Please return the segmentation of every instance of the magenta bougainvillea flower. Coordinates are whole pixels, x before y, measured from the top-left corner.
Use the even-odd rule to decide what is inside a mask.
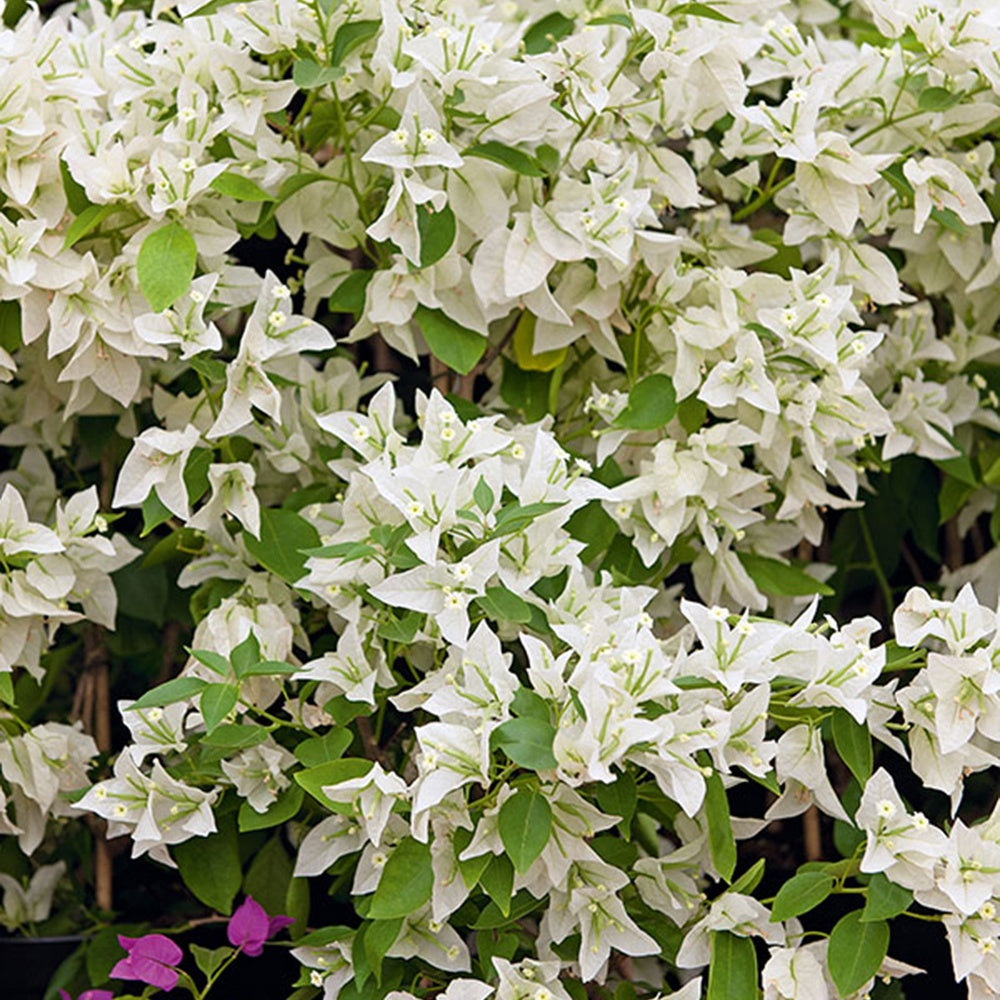
[[[127,957],[119,961],[111,971],[111,978],[136,980],[167,990],[172,989],[177,983],[179,976],[176,968],[183,956],[182,948],[162,934],[149,934],[139,938],[129,938],[119,934],[118,941],[128,953]]]
[[[87,990],[80,994],[77,1000],[114,1000],[113,995],[110,991],[98,989]],[[73,1000],[70,994],[64,989],[60,989],[59,993],[61,1000]]]
[[[248,895],[242,904],[237,908],[229,922],[227,932],[229,942],[248,956],[255,957],[262,953],[264,942],[278,933],[284,928],[294,923],[294,918],[282,915],[269,917],[261,905]]]

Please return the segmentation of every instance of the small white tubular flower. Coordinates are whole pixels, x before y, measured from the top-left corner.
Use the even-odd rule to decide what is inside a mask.
[[[112,503],[116,507],[141,505],[155,486],[160,500],[166,508],[186,521],[190,515],[188,495],[183,476],[186,461],[202,436],[196,427],[189,425],[183,431],[167,431],[160,428],[150,428],[138,436],[120,471]]]

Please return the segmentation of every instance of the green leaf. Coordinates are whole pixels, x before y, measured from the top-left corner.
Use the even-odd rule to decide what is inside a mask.
[[[536,718],[527,717],[507,720],[495,729],[491,735],[491,745],[503,750],[509,759],[516,764],[534,770],[544,770],[556,767],[557,763],[552,751],[553,742],[556,731],[550,723]]]
[[[721,22],[734,24],[737,23],[734,19],[711,7],[706,4],[698,2],[691,2],[682,4],[669,10],[671,17],[677,16],[682,14],[692,16],[696,16],[714,20]]]
[[[254,746],[266,741],[268,737],[268,731],[262,727],[255,727],[238,724],[222,724],[211,733],[201,737],[201,745],[230,750],[238,750]]]
[[[241,803],[238,815],[238,828],[240,832],[271,828],[292,819],[300,810],[305,794],[304,789],[297,785],[293,785],[281,792],[265,813],[258,813],[247,800]]]
[[[267,569],[288,583],[293,583],[306,574],[304,550],[319,547],[320,539],[315,528],[298,513],[282,508],[263,508],[260,512],[260,538],[256,538],[247,531],[242,532],[244,543],[251,556]]]
[[[533,55],[545,52],[552,48],[557,42],[571,33],[575,26],[573,20],[557,12],[553,12],[540,19],[528,28],[522,39],[526,54]]]
[[[209,685],[203,680],[192,677],[178,677],[159,685],[146,693],[130,706],[131,709],[143,709],[155,707],[161,707],[189,699],[203,691]]]
[[[171,518],[174,514],[161,502],[154,485],[142,504],[143,527],[140,533],[140,537],[145,537],[157,527]]]
[[[198,899],[212,910],[227,915],[231,913],[233,900],[240,887],[242,875],[239,857],[239,848],[235,824],[230,817],[219,818],[219,832],[204,838],[196,837],[172,846],[171,852],[185,884]]]
[[[829,596],[834,593],[833,589],[796,566],[783,563],[776,559],[745,552],[737,552],[738,557],[744,568],[757,586],[767,594],[783,596],[807,596],[815,594]]]
[[[887,953],[890,935],[889,924],[882,920],[861,923],[861,910],[846,915],[838,921],[830,935],[827,952],[827,961],[830,973],[838,990],[844,995],[849,995],[858,989],[877,973]]]
[[[475,603],[484,610],[490,618],[501,621],[508,621],[521,624],[531,621],[531,608],[522,598],[502,585],[487,587],[484,595],[476,598]]]
[[[596,793],[597,804],[603,813],[620,817],[619,828],[627,840],[629,827],[637,806],[638,796],[634,778],[629,771],[624,771],[610,783],[598,785]]]
[[[473,145],[463,150],[462,155],[487,159],[507,167],[517,173],[525,176],[542,177],[546,175],[538,161],[532,156],[522,151],[494,140]]]
[[[216,652],[208,650],[190,650],[190,653],[198,662],[207,667],[220,676],[224,677],[228,677],[230,673],[230,663],[225,657]]]
[[[60,159],[59,163],[64,192],[66,196],[69,210],[77,217],[92,204],[86,194],[85,188],[74,178],[68,166],[64,160]]]
[[[263,202],[272,201],[276,198],[260,187],[257,183],[237,172],[227,171],[215,177],[210,185],[212,189],[225,196],[241,202]]]
[[[720,876],[727,882],[731,881],[736,866],[737,854],[727,795],[720,775],[714,771],[706,781],[705,807],[708,829],[710,850],[713,863]]]
[[[495,500],[495,496],[493,491],[486,481],[481,475],[473,491],[474,501],[481,512],[485,514],[491,510]]]
[[[540,695],[531,689],[522,686],[517,689],[511,703],[511,710],[514,715],[520,717],[529,717],[541,720],[546,723],[550,722],[551,713],[548,702]]]
[[[214,949],[210,949],[191,943],[190,950],[195,959],[195,963],[206,977],[211,977],[234,952],[232,947],[224,946]]]
[[[385,864],[379,884],[374,894],[368,916],[374,920],[383,920],[407,916],[419,910],[431,897],[434,878],[429,845],[408,837],[400,842]]]
[[[260,645],[255,633],[251,630],[241,642],[233,648],[230,658],[234,672],[237,678],[241,678],[247,675],[251,667],[260,662]]]
[[[765,870],[765,859],[762,858],[757,861],[745,872],[736,880],[733,882],[728,891],[735,893],[746,894],[752,893],[762,880]]]
[[[953,93],[945,88],[937,86],[927,87],[920,91],[917,101],[918,109],[925,111],[940,111],[949,109],[961,102],[961,96]]]
[[[834,889],[834,879],[829,873],[822,871],[800,871],[780,887],[772,906],[771,922],[783,921],[810,911],[824,901]]]
[[[487,866],[480,876],[479,883],[505,919],[510,916],[514,875],[514,869],[511,860],[505,855],[491,856]],[[479,929],[479,920],[475,925]]]
[[[195,274],[197,258],[197,246],[192,236],[178,223],[170,223],[149,234],[143,241],[136,260],[136,267],[140,288],[154,312],[160,312],[168,308],[182,295],[186,293]]]
[[[226,381],[226,367],[225,363],[206,354],[199,354],[189,359],[188,364],[199,374],[203,376],[212,384],[220,384]]]
[[[859,919],[863,924],[881,920],[889,920],[906,911],[913,902],[914,898],[912,891],[889,881],[883,873],[875,873],[868,884],[866,902]]]
[[[339,66],[350,53],[378,34],[382,24],[381,20],[356,20],[351,18],[340,26],[335,34],[331,50],[331,61],[334,66]]]
[[[296,746],[293,752],[296,758],[306,767],[317,767],[335,760],[339,760],[350,745],[353,739],[353,734],[348,730],[339,727],[321,736],[308,738]]]
[[[0,348],[13,355],[23,344],[22,329],[22,316],[21,305],[18,300],[0,301]]]
[[[377,982],[381,983],[381,966],[385,955],[395,942],[402,927],[403,917],[398,917],[388,920],[377,920],[365,925],[364,931],[363,944],[365,955]]]
[[[420,264],[422,268],[431,266],[443,258],[452,247],[456,234],[456,221],[452,209],[447,204],[439,211],[433,211],[422,205],[417,206],[417,217],[420,240]]]
[[[182,476],[190,504],[196,503],[210,488],[208,472],[214,456],[214,451],[208,448],[195,447],[186,461]]]
[[[220,724],[224,721],[237,704],[238,698],[238,687],[232,684],[210,683],[201,691],[200,708],[208,732],[210,733]]]
[[[866,726],[857,722],[845,709],[837,708],[833,713],[831,724],[834,745],[838,754],[863,788],[872,775],[873,765],[873,754],[871,734]]]
[[[665,374],[657,373],[646,377],[636,384],[630,391],[627,405],[614,421],[612,426],[624,429],[647,431],[658,429],[670,421],[677,411],[676,393],[671,379]]]
[[[336,67],[325,67],[311,59],[301,59],[294,62],[292,76],[293,82],[300,88],[304,90],[316,89],[329,83],[343,75],[343,70]]]
[[[121,207],[115,203],[102,205],[91,205],[80,212],[66,230],[63,246],[64,250],[73,246],[98,227],[103,221]]]
[[[545,848],[552,830],[552,810],[542,791],[536,786],[521,786],[502,805],[498,815],[498,831],[506,852],[517,872],[522,874],[527,871]]]
[[[363,313],[365,305],[367,287],[375,272],[371,270],[352,270],[336,287],[329,298],[328,305],[330,312],[339,314],[348,313],[358,317]]]
[[[431,351],[436,358],[460,374],[469,374],[485,352],[487,344],[486,338],[480,334],[464,327],[440,310],[418,305],[413,315]]]
[[[342,758],[296,772],[293,776],[296,782],[318,801],[330,809],[334,804],[322,793],[322,787],[335,784],[368,774],[372,767],[372,762],[361,758]]]
[[[293,880],[293,863],[282,843],[281,833],[275,835],[256,853],[243,881],[243,890],[259,902],[268,914],[281,914],[288,895],[289,888]]]
[[[750,1000],[757,996],[758,972],[756,952],[751,939],[732,934],[727,931],[711,931],[711,953],[706,1000]]]
[[[491,536],[496,537],[519,532],[530,526],[539,517],[563,506],[564,502],[550,501],[531,503],[526,505],[512,504],[505,507],[497,513],[495,527]]]
[[[378,637],[392,642],[401,643],[405,645],[411,643],[424,620],[425,616],[417,612],[408,612],[400,619],[392,618],[379,626],[376,632]]]

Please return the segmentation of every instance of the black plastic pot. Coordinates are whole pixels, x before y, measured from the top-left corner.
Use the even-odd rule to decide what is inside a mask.
[[[26,938],[10,937],[0,938],[0,996],[5,1000],[42,1000],[51,977],[59,965],[68,958],[83,943],[80,936],[61,936],[46,938]]]

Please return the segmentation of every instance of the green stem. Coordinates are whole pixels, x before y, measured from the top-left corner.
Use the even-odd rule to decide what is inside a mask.
[[[893,600],[891,587],[879,560],[874,544],[870,529],[863,513],[859,511],[859,522],[864,543],[870,559],[870,567],[874,573],[883,598],[887,623],[891,620],[893,608]]]

